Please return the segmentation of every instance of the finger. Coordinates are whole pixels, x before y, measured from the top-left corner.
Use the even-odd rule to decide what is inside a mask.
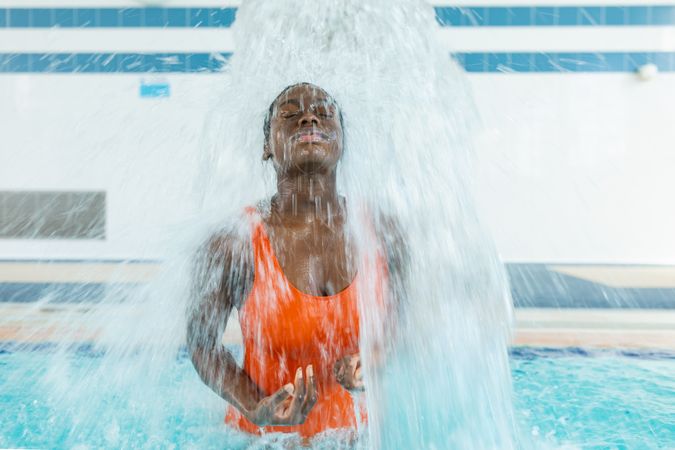
[[[294,395],[292,403],[290,409],[290,414],[296,418],[299,418],[301,411],[302,406],[304,402],[306,390],[302,371],[302,366],[296,370],[295,381]]]
[[[337,377],[339,373],[343,372],[345,365],[345,360],[346,359],[342,358],[336,361],[333,368],[335,377],[336,375]]]
[[[364,382],[362,374],[362,370],[359,366],[354,372],[354,376],[352,382],[353,388],[361,390],[364,389]]]
[[[349,366],[351,370],[350,370],[353,377],[356,377],[356,372],[360,369],[361,365],[360,358],[357,356],[352,356],[349,362]]]
[[[301,366],[296,370],[295,387],[295,397],[302,401],[304,400],[306,392],[306,386],[303,374],[303,370]]]
[[[302,410],[303,414],[307,415],[315,404],[317,400],[317,392],[315,380],[313,372],[313,366],[309,365],[306,370],[307,378],[307,389],[306,398]]]
[[[337,361],[334,367],[334,375],[339,384],[343,382],[346,370],[346,366],[343,359]]]
[[[355,381],[362,381],[363,377],[362,376],[362,369],[359,367],[357,367],[354,372],[353,375],[354,382]]]
[[[275,407],[287,400],[294,392],[294,388],[293,384],[289,383],[281,388],[272,395],[270,399],[271,406]]]
[[[354,379],[352,380],[354,389],[364,390],[364,384],[362,362],[360,354],[356,354],[352,360],[353,364],[353,370],[352,374]]]

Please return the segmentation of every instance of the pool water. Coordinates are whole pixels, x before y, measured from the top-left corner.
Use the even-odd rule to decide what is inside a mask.
[[[513,351],[511,361],[517,415],[524,428],[540,441],[555,447],[565,445],[575,448],[592,449],[675,449],[675,355],[656,352],[599,352],[591,353],[577,349],[570,351],[535,351],[526,349]]]
[[[524,433],[530,435],[537,448],[633,449],[675,449],[675,354],[659,352],[594,351],[515,348],[511,353],[516,415]],[[188,359],[181,355],[173,367],[157,379],[157,390],[151,395],[160,397],[163,413],[154,421],[143,415],[144,401],[138,393],[121,398],[119,390],[111,389],[99,416],[85,427],[90,432],[82,432],[80,417],[50,400],[45,383],[38,382],[47,372],[49,349],[19,350],[7,345],[0,347],[0,448],[192,448],[196,449],[266,447],[267,442],[253,439],[231,430],[222,424],[224,403],[214,395],[206,395]],[[72,380],[78,380],[78,370],[86,370],[99,356],[81,348],[71,354],[73,371],[67,375]],[[334,448],[329,437],[315,446],[325,448]],[[107,380],[101,379],[96,388],[102,392],[106,392]],[[195,397],[209,397],[211,402],[197,401]],[[193,395],[198,389],[201,395]]]

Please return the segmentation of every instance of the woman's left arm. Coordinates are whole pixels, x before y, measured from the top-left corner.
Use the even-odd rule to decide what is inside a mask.
[[[404,300],[407,293],[407,277],[410,257],[408,247],[399,223],[394,218],[383,215],[379,217],[375,227],[387,265],[387,290],[388,296],[385,300],[383,323],[385,323],[383,336],[369,348],[370,363],[378,367],[383,365],[388,349],[388,343],[394,339],[396,331],[395,324],[403,313]],[[361,354],[357,353],[343,356],[334,364],[334,374],[338,382],[346,389],[353,391],[364,391],[364,385],[363,374],[361,366]]]

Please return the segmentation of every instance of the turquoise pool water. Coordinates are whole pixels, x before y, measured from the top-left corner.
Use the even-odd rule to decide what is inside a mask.
[[[585,351],[580,349],[557,350],[517,348],[510,353],[514,385],[516,414],[524,432],[531,436],[537,448],[626,449],[675,449],[675,354],[658,352]],[[226,428],[222,423],[223,404],[216,398],[207,403],[195,401],[190,393],[202,387],[186,357],[179,357],[172,368],[158,378],[158,385],[163,413],[157,421],[139,420],[144,402],[137,393],[124,399],[119,390],[112,389],[103,410],[88,433],[78,431],[78,415],[65,412],[50,400],[46,386],[38,381],[48,371],[49,347],[35,348],[28,352],[6,344],[0,348],[0,448],[218,448],[237,449],[262,444]],[[73,371],[67,375],[72,380],[78,380],[78,370],[84,370],[100,357],[84,346],[71,353]],[[108,382],[102,378],[98,390],[105,392]],[[330,440],[319,446],[331,449]]]

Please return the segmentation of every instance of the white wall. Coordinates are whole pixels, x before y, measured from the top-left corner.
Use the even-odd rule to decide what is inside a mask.
[[[633,74],[527,74],[513,75],[483,74],[471,75],[471,83],[486,127],[480,138],[478,177],[479,196],[484,215],[491,227],[504,258],[510,261],[644,263],[675,263],[675,257],[675,125],[675,74],[668,73],[648,82],[639,81]]]
[[[124,258],[145,257],[158,228],[180,220],[188,207],[187,202],[197,161],[195,157],[199,144],[210,92],[216,88],[217,75],[174,75],[158,78],[171,84],[171,98],[139,98],[140,80],[157,81],[157,77],[121,74],[107,75],[0,75],[0,121],[2,125],[0,147],[0,190],[105,190],[107,194],[107,237],[106,241],[0,240],[0,258],[33,258],[56,257],[81,258]]]
[[[479,137],[477,183],[480,206],[506,261],[562,262],[675,263],[675,209],[671,207],[675,184],[675,75],[669,72],[644,83],[631,74],[469,74],[469,79],[485,125]],[[164,75],[171,86],[171,98],[150,99],[138,97],[141,80],[154,77],[130,74],[44,74],[14,75],[0,74],[0,190],[105,190],[108,194],[108,238],[101,242],[0,240],[0,258],[125,258],[161,256],[161,246],[151,255],[144,252],[156,229],[180,219],[186,209],[187,175],[194,167],[201,129],[207,113],[206,102],[217,89],[218,76],[205,74]],[[440,35],[450,51],[577,50],[675,51],[675,27],[650,28],[528,29],[444,29]],[[15,30],[0,30],[0,52],[25,51],[233,51],[230,30]],[[577,1],[519,1],[519,4],[573,4]],[[63,2],[63,6],[92,6],[92,1]],[[54,6],[53,2],[19,2],[25,6]],[[487,4],[464,0],[434,4]],[[617,0],[598,2],[592,4],[636,4]],[[17,1],[0,0],[0,6],[19,6]],[[488,5],[509,5],[513,2],[493,0]],[[157,196],[151,203],[137,193]],[[111,1],[107,5],[138,3]],[[167,5],[183,6],[174,0]],[[651,0],[649,4],[671,3]]]

